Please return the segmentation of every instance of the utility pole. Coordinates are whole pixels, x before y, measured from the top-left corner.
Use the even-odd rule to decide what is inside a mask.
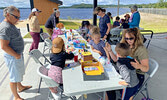
[[[97,15],[95,14],[93,14],[93,25],[97,25]],[[94,10],[97,6],[97,0],[94,0],[93,3],[93,12]]]
[[[117,12],[117,16],[119,16],[119,8],[120,0],[118,0]]]

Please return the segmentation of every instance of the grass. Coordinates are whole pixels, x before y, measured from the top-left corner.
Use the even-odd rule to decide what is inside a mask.
[[[81,24],[80,22],[66,21],[61,21],[59,22],[63,23],[66,29],[78,29]],[[31,38],[31,36],[28,31],[27,35],[26,35],[22,38]],[[43,32],[46,32],[45,27],[46,26],[42,25],[39,27],[43,29]]]
[[[140,27],[144,28],[146,30],[151,30],[155,33],[162,33],[167,32],[167,16],[163,15],[149,14],[145,13],[141,13],[141,18]]]
[[[140,13],[141,15],[140,27],[143,28],[145,29],[143,30],[151,30],[155,33],[162,33],[166,32],[167,34],[167,16],[163,15],[150,14],[144,13]],[[81,27],[81,22],[84,21],[80,19],[76,20],[66,20],[60,19],[61,21],[59,22],[62,22],[65,26],[66,29],[78,29],[79,27],[80,25]],[[25,38],[29,38],[31,37],[29,33],[25,36],[23,37]],[[45,27],[44,29],[44,25],[43,25],[39,27],[43,28],[43,31],[46,32]],[[89,19],[87,20],[91,22],[89,23],[93,23],[92,21],[94,20],[90,19]],[[125,15],[121,15],[120,18],[124,18],[123,16]],[[98,21],[97,19],[97,23],[99,23]],[[116,17],[112,18],[115,19],[115,18]],[[146,32],[145,34],[147,34]]]

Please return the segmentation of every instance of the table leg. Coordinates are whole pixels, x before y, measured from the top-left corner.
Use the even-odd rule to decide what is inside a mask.
[[[103,100],[105,100],[105,96],[106,92],[104,90],[103,95]]]

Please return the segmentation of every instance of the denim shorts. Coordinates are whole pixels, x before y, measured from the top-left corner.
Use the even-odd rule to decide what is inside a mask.
[[[10,78],[10,82],[21,82],[23,79],[23,75],[25,74],[24,59],[23,55],[22,54],[20,59],[16,59],[16,58],[6,53],[4,53],[5,62],[7,66],[9,69]]]

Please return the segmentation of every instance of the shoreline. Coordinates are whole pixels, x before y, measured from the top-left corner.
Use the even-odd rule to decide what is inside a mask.
[[[166,25],[167,21],[167,15],[160,15],[154,14],[144,13],[140,12],[141,19],[140,23],[140,27],[141,27],[147,30],[151,30],[155,33],[167,33],[167,23]],[[66,19],[60,19],[60,21],[71,22],[81,23],[83,20],[87,20],[91,22],[89,23],[93,23],[93,19],[70,19],[72,20]],[[16,25],[16,27],[21,28],[27,28],[27,26],[28,20],[26,19],[22,20],[20,20]],[[125,14],[118,16],[121,18],[119,19],[124,18],[124,16],[126,13]],[[113,17],[113,20],[115,20],[115,17]],[[131,15],[131,13],[127,13],[129,14]],[[97,21],[98,23],[98,18]]]

